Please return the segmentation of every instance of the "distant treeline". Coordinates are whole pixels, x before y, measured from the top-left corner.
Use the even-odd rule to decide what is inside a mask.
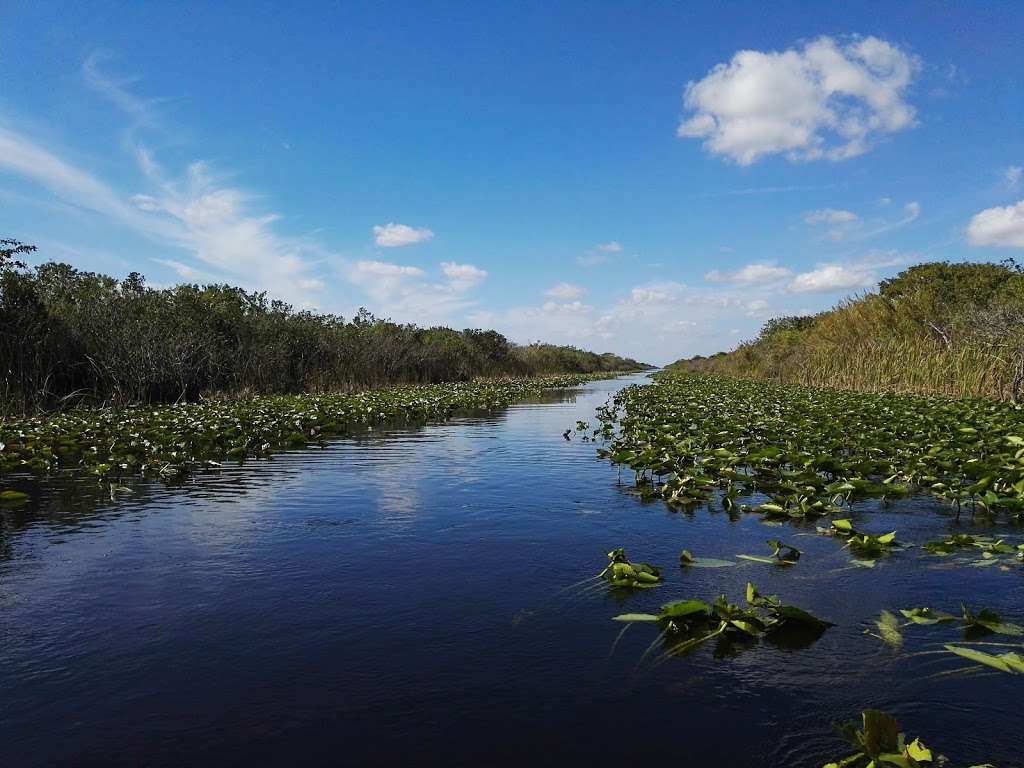
[[[1024,381],[1024,269],[1011,259],[1001,263],[927,263],[911,267],[893,278],[881,282],[878,291],[847,300],[832,309],[813,316],[777,318],[766,322],[757,339],[744,343],[731,352],[679,361],[670,367],[678,370],[707,371],[745,377],[867,391],[896,391],[1021,400]]]
[[[226,285],[182,285],[161,290],[148,287],[137,272],[122,280],[79,270],[63,263],[46,263],[30,269],[21,259],[36,249],[9,239],[0,242],[0,413],[26,412],[81,404],[173,402],[220,394],[258,394],[336,391],[399,383],[429,383],[487,376],[635,370],[648,367],[632,359],[548,344],[515,345],[495,330],[425,328],[378,319],[364,309],[348,321],[339,316],[300,311],[260,293]]]

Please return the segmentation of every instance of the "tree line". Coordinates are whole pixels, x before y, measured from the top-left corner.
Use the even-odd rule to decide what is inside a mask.
[[[745,342],[731,352],[675,362],[675,369],[707,371],[787,382],[873,391],[897,391],[1020,400],[1024,397],[1024,268],[1011,258],[999,264],[933,262],[916,265],[880,283],[878,290],[845,300],[832,309],[812,316],[774,318],[766,323],[756,339]]]
[[[52,261],[31,267],[24,260],[36,247],[13,240],[0,240],[0,369],[5,373],[0,388],[0,409],[5,413],[21,413],[90,404],[117,404],[191,401],[211,396],[336,391],[400,383],[429,383],[491,376],[632,370],[648,367],[632,359],[549,344],[515,345],[495,330],[428,328],[377,318],[363,308],[349,320],[337,315],[300,311],[263,293],[222,284],[206,285],[185,284],[159,289],[148,286],[143,276],[134,272],[121,280]]]

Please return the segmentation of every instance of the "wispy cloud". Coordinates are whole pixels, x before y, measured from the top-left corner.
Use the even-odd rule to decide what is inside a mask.
[[[586,294],[586,289],[576,284],[565,282],[561,282],[545,291],[545,295],[549,297],[567,301],[578,299]]]
[[[795,185],[754,187],[699,193],[689,196],[693,198],[711,198],[735,196],[757,195],[813,191],[824,191],[836,188],[835,183],[825,185],[817,185],[803,186]]]
[[[192,161],[176,177],[164,171],[155,158],[155,153],[136,138],[132,140],[132,158],[144,183],[145,192],[124,193],[10,127],[0,125],[0,168],[40,185],[62,201],[114,221],[162,245],[182,249],[203,266],[169,258],[160,262],[185,279],[230,279],[248,288],[270,288],[276,295],[304,306],[313,306],[322,281],[314,273],[321,261],[331,257],[327,249],[312,238],[283,235],[276,230],[280,215],[256,211],[256,197],[238,187],[225,183],[204,161]],[[138,98],[126,89],[132,80],[108,78],[99,68],[100,56],[93,55],[82,65],[86,82],[132,118],[134,127],[149,128],[159,123],[151,110],[152,102]]]
[[[617,241],[612,241],[597,245],[583,255],[576,258],[576,263],[581,266],[586,267],[592,267],[609,262],[612,254],[620,254],[623,250],[623,246]]]
[[[1024,176],[1024,168],[1016,165],[1010,165],[1003,169],[1001,173],[1004,185],[1010,190],[1015,190],[1020,187],[1022,176]]]
[[[704,277],[708,282],[719,283],[725,283],[741,285],[753,285],[774,283],[791,277],[794,273],[789,269],[772,263],[753,263],[733,271],[722,271],[717,269],[707,272]]]

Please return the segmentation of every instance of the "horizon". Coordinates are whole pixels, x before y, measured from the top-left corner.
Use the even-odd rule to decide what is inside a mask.
[[[636,8],[588,4],[510,6],[357,4],[287,14],[240,5],[168,7],[107,3],[63,7],[13,2],[0,15],[5,51],[0,112],[0,233],[40,247],[31,262],[56,261],[120,277],[137,270],[156,288],[186,282],[235,284],[305,308],[351,317],[360,306],[397,322],[497,329],[515,343],[550,342],[621,355],[658,365],[733,348],[773,316],[818,313],[918,262],[1001,261],[1024,250],[1024,97],[1013,74],[1024,68],[1014,4],[944,8],[939,19],[933,3],[812,8],[800,5]]]

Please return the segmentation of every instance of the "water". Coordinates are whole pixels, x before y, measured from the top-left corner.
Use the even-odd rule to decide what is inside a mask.
[[[731,521],[721,512],[672,513],[659,503],[644,503],[617,483],[617,469],[595,457],[594,446],[560,435],[627,381],[618,380],[551,394],[541,402],[418,429],[387,429],[191,479],[177,488],[142,481],[113,503],[88,480],[17,484],[33,493],[33,505],[0,513],[0,762],[8,766],[227,765],[505,765],[670,760],[692,765],[813,766],[848,753],[830,725],[880,707],[959,765],[990,761],[1002,767],[1021,765],[1020,678],[996,674],[934,676],[968,664],[938,654],[914,655],[960,637],[955,627],[912,627],[900,652],[861,632],[880,610],[925,605],[957,613],[962,598],[1024,624],[1022,569],[970,568],[910,551],[893,555],[873,570],[853,568],[837,542],[806,529],[765,527],[754,515]],[[670,599],[725,595],[740,603],[747,581],[838,624],[807,649],[709,644],[684,658],[638,664],[656,632],[648,625],[633,626],[610,653],[621,625],[609,620],[617,612],[653,610]],[[665,569],[667,586],[623,598],[561,589],[598,572],[615,546]],[[897,529],[901,540],[925,542],[956,527],[927,500],[859,512],[858,523],[874,533]],[[719,558],[767,553],[763,540],[779,536],[806,551],[789,570],[749,562],[733,568],[678,570],[678,551]],[[997,531],[1017,542],[1018,530]]]

